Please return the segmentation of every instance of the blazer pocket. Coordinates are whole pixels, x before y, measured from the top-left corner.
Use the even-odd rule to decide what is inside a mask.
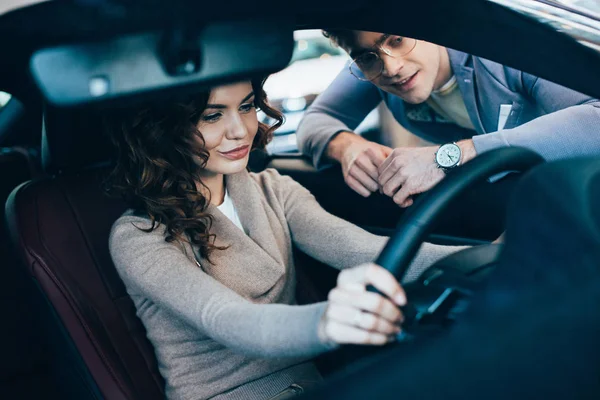
[[[503,128],[504,129],[511,129],[516,127],[521,124],[521,120],[523,109],[523,105],[517,102],[513,102],[511,110],[509,115]]]

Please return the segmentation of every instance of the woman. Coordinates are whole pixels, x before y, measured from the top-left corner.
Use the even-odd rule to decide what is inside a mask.
[[[291,179],[271,170],[255,174],[247,172],[248,155],[252,148],[263,148],[282,121],[281,115],[269,106],[260,81],[218,87],[188,102],[154,106],[122,120],[121,128],[113,134],[118,151],[117,163],[112,175],[112,190],[122,193],[132,208],[115,222],[110,239],[111,255],[155,349],[161,373],[165,378],[167,396],[172,399],[269,399],[310,385],[322,379],[310,359],[343,343],[382,345],[392,340],[400,330],[402,315],[398,307],[407,301],[401,286],[386,270],[371,263],[388,239],[373,235],[324,211],[309,192]],[[291,243],[312,257],[342,270],[336,287],[330,293],[328,302],[298,306],[295,300],[296,285]],[[455,249],[426,244],[412,267],[413,274]],[[256,106],[278,122],[272,128],[257,122]],[[364,290],[369,283],[386,294],[388,299]]]

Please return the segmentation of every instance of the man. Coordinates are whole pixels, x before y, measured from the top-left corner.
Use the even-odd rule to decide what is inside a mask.
[[[509,146],[520,146],[532,149],[548,160],[600,153],[600,135],[597,130],[600,119],[600,101],[536,77],[491,61],[423,41],[375,32],[339,30],[324,33],[335,43],[348,52],[353,60],[348,69],[342,71],[327,90],[319,96],[306,113],[297,133],[299,147],[303,153],[312,157],[315,166],[321,168],[338,161],[341,165],[345,181],[354,191],[365,197],[378,190],[391,197],[400,207],[409,207],[413,201],[412,196],[430,189],[454,168],[491,149]],[[392,149],[363,139],[351,131],[383,100],[400,124],[417,135],[440,146]]]

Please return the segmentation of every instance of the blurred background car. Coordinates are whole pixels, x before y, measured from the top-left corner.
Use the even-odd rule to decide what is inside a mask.
[[[294,33],[295,45],[291,61],[288,67],[281,71],[270,76],[265,83],[265,90],[269,97],[271,105],[283,112],[285,119],[284,125],[276,131],[274,139],[267,148],[268,152],[272,154],[298,151],[295,132],[306,110],[319,94],[323,92],[350,60],[348,55],[340,48],[332,45],[328,39],[322,35],[321,30],[299,30]],[[365,120],[356,131],[363,133],[370,130],[379,129],[380,122],[377,110],[374,110]],[[268,122],[269,118],[262,112],[260,116],[263,122]]]

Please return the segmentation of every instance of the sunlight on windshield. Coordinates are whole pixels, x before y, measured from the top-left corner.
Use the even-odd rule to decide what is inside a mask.
[[[600,17],[600,2],[597,0],[555,0],[555,2],[569,6],[576,7],[589,11],[596,13]]]
[[[497,3],[534,19],[570,36],[582,44],[600,52],[600,6],[597,0],[487,0],[491,2]]]
[[[0,15],[4,14],[4,13],[18,9],[29,5],[46,2],[51,0],[0,0]]]
[[[3,92],[0,91],[0,108],[1,108],[10,100],[11,96],[9,93]]]

